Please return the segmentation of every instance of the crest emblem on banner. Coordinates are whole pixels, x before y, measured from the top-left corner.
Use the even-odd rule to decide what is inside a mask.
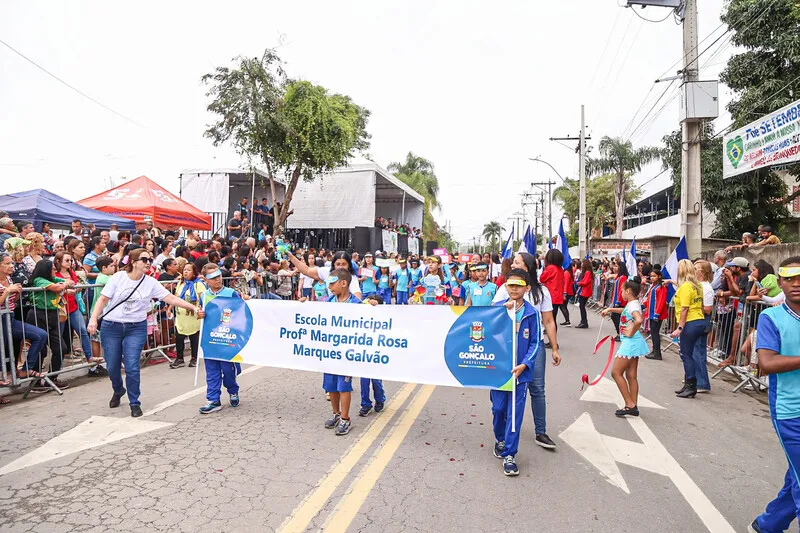
[[[220,322],[223,324],[227,324],[231,323],[232,315],[232,310],[228,308],[224,308],[222,313],[221,316]]]
[[[474,342],[481,342],[485,338],[484,333],[483,322],[472,322],[472,326],[470,332],[470,339]]]

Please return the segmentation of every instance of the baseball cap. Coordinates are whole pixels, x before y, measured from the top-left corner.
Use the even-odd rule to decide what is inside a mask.
[[[735,257],[726,263],[725,266],[728,267],[736,266],[742,268],[748,268],[749,264],[747,260],[743,257]]]

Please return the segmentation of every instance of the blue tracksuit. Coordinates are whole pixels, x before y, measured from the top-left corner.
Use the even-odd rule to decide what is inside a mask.
[[[763,533],[781,532],[787,530],[794,519],[800,517],[800,481],[797,476],[800,466],[800,370],[769,375],[769,397],[770,413],[773,424],[788,461],[788,467],[782,488],[775,499],[767,505],[765,512],[756,519]],[[783,356],[800,356],[800,317],[785,304],[764,310],[759,317],[756,348],[774,351]]]
[[[392,275],[396,283],[396,303],[399,305],[408,305],[408,296],[409,286],[411,279],[411,274],[407,268],[398,270]]]
[[[361,400],[361,406],[365,408],[372,408],[373,404],[370,398],[370,382],[371,382],[376,404],[377,403],[385,403],[386,397],[381,379],[360,378]]]
[[[377,287],[377,293],[383,300],[385,304],[390,305],[392,302],[392,293],[390,285],[390,274],[378,274],[377,277],[378,282]]]
[[[242,372],[240,363],[208,359],[204,359],[207,387],[207,401],[216,403],[220,402],[221,388],[223,384],[230,395],[237,395],[239,390],[238,384],[235,377]],[[203,308],[212,300],[217,297],[240,298],[239,294],[231,288],[223,287],[217,294],[213,294],[209,288],[203,294]]]
[[[525,364],[527,367],[517,380],[516,396],[512,399],[512,391],[490,390],[490,398],[492,403],[493,427],[496,441],[506,443],[502,456],[516,455],[518,450],[521,427],[524,417],[528,386],[533,378],[533,368],[541,340],[541,319],[539,311],[531,304],[525,300],[523,308],[518,311],[516,319],[517,327],[517,345],[516,364]],[[511,431],[511,423],[512,401],[515,403],[515,432]],[[505,304],[507,300],[493,304],[497,306]]]

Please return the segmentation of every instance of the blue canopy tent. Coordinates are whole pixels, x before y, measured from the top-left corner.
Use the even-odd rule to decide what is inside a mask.
[[[36,230],[40,231],[43,223],[47,222],[52,226],[70,228],[72,220],[78,219],[84,224],[93,223],[99,228],[109,228],[111,224],[117,224],[120,230],[135,230],[135,221],[112,215],[93,209],[82,206],[43,189],[35,189],[27,191],[5,195],[0,195],[0,210],[8,212],[10,218],[17,220],[24,220],[32,222]]]

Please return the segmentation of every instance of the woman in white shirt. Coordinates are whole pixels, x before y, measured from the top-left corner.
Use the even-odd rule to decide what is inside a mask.
[[[102,318],[101,335],[101,343],[114,393],[108,405],[112,408],[120,406],[120,400],[126,391],[121,374],[121,366],[124,359],[126,376],[125,380],[132,417],[143,416],[139,400],[140,392],[140,355],[147,338],[147,313],[152,309],[153,299],[159,299],[173,306],[197,313],[199,308],[170,293],[166,288],[153,278],[144,273],[151,268],[153,256],[142,247],[129,253],[128,261],[123,270],[112,276],[102,290],[93,311],[87,329],[91,336],[97,331],[98,321]]]
[[[310,299],[314,282],[315,280],[311,277],[301,273],[300,276],[300,289],[298,297],[304,297]],[[314,253],[307,253],[304,257],[304,261],[307,266],[312,267],[316,266],[316,259]]]
[[[552,347],[552,364],[557,367],[561,361],[558,346],[552,300],[549,290],[539,283],[536,271],[536,259],[533,255],[526,253],[519,253],[514,256],[511,267],[522,269],[529,273],[531,283],[530,290],[524,298],[540,311],[543,326],[543,334],[545,331]],[[529,384],[536,437],[536,444],[548,449],[554,449],[556,446],[546,433],[546,413],[545,380],[546,358],[544,343],[540,343],[533,370],[533,379]],[[504,301],[508,299],[508,294],[504,285],[499,287],[493,303]]]

